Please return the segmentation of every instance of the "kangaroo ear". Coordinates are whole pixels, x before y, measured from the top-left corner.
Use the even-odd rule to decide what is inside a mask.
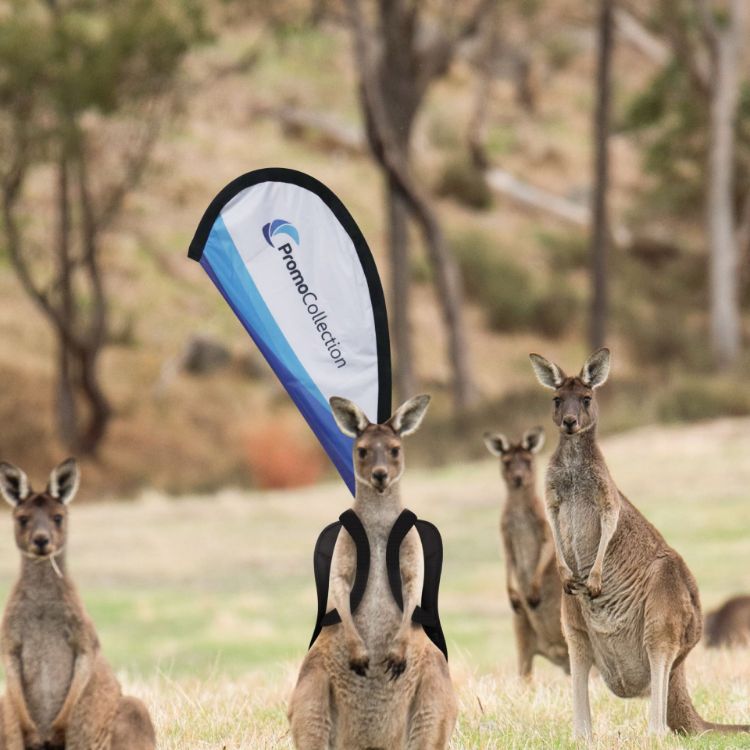
[[[80,480],[80,472],[75,458],[68,458],[59,465],[51,472],[47,489],[50,494],[61,502],[66,505],[72,501],[78,489]]]
[[[426,394],[422,394],[414,397],[403,404],[397,410],[386,423],[389,426],[401,437],[409,435],[415,432],[421,424],[432,396]]]
[[[13,507],[24,500],[29,494],[29,485],[27,475],[19,468],[7,462],[0,462],[0,493],[5,500]]]
[[[545,444],[545,435],[544,430],[540,425],[525,432],[522,439],[522,447],[526,450],[535,453],[539,452]]]
[[[553,390],[559,388],[565,380],[565,374],[560,367],[544,358],[540,355],[533,353],[529,355],[535,373],[537,378],[542,385]]]
[[[351,401],[341,397],[334,396],[329,399],[329,403],[333,412],[334,417],[341,431],[348,436],[356,438],[368,427],[370,423],[367,417],[361,409]]]
[[[500,456],[507,452],[510,447],[510,443],[505,435],[498,433],[492,433],[486,432],[483,437],[486,447],[490,453],[496,456]]]
[[[611,355],[609,348],[601,348],[592,354],[585,363],[581,371],[580,377],[584,384],[592,388],[597,388],[605,383],[609,375]]]

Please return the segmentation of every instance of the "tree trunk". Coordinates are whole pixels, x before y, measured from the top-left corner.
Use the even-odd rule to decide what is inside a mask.
[[[454,373],[452,386],[455,410],[460,413],[467,409],[475,396],[469,362],[469,350],[463,316],[460,271],[448,247],[440,225],[430,204],[412,177],[408,158],[409,126],[425,93],[416,83],[414,75],[418,70],[415,60],[402,60],[400,72],[392,67],[398,59],[410,52],[413,59],[415,6],[401,6],[398,10],[390,3],[381,3],[381,42],[392,45],[376,63],[372,58],[371,35],[363,18],[360,0],[347,0],[354,40],[354,53],[360,79],[360,93],[370,147],[389,184],[395,188],[401,201],[422,231],[429,259],[434,271],[438,299],[449,342],[449,361]],[[393,22],[399,13],[406,20],[399,26]],[[391,92],[390,101],[386,103],[387,92]],[[392,34],[398,43],[389,39]],[[403,281],[408,284],[408,275]],[[436,65],[435,70],[443,69]]]
[[[422,228],[424,239],[436,277],[437,294],[448,335],[450,361],[454,373],[452,386],[455,409],[459,414],[464,413],[476,400],[470,364],[468,338],[464,321],[463,293],[460,270],[455,259],[447,245],[443,231],[434,213],[428,204],[418,200],[418,196],[414,196],[412,207]]]
[[[58,213],[57,236],[57,282],[60,308],[60,316],[64,329],[70,331],[74,324],[74,307],[71,283],[70,239],[71,231],[69,172],[68,155],[61,152],[57,162],[58,182],[57,207]],[[75,399],[71,375],[71,367],[69,347],[64,337],[57,331],[57,371],[55,393],[55,409],[57,420],[57,430],[59,438],[68,449],[75,449],[77,442],[77,430],[78,424]]]
[[[411,307],[411,276],[407,209],[397,189],[392,180],[388,180],[386,190],[386,202],[388,214],[388,240],[391,265],[391,318],[396,357],[395,383],[398,400],[402,402],[413,396],[416,391],[416,382],[414,370],[411,324],[409,314]]]
[[[69,353],[63,340],[58,336],[57,347],[57,372],[55,394],[55,406],[58,436],[62,443],[70,450],[77,450],[78,421],[75,397],[73,387]]]
[[[741,319],[739,285],[739,258],[733,200],[735,148],[735,130],[740,82],[741,42],[744,33],[746,12],[745,0],[733,0],[730,24],[726,30],[717,30],[715,45],[715,73],[710,108],[710,141],[708,159],[707,225],[710,250],[710,323],[712,351],[718,368],[727,368],[738,360],[741,346]]]
[[[592,296],[590,326],[590,344],[595,349],[603,347],[606,339],[608,309],[607,268],[609,237],[607,206],[609,175],[609,150],[608,146],[610,123],[611,73],[613,14],[613,0],[600,0],[598,61],[597,66],[597,95],[594,130],[595,134],[594,192],[592,209],[591,266]]]
[[[105,435],[111,415],[111,408],[99,384],[98,374],[97,370],[99,349],[79,353],[80,393],[88,411],[85,427],[80,430],[78,441],[79,451],[84,454],[94,454]]]

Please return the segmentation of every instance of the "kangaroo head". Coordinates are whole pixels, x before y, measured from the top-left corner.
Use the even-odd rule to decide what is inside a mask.
[[[567,377],[560,367],[537,354],[531,354],[530,358],[536,375],[542,385],[555,391],[553,420],[563,434],[571,435],[590,429],[596,425],[598,418],[598,408],[594,391],[607,380],[610,367],[610,350],[602,348],[592,354],[585,363],[579,375],[572,377]]]
[[[351,401],[340,397],[331,397],[330,402],[336,422],[343,433],[354,438],[353,459],[355,475],[358,481],[382,494],[402,477],[404,466],[404,460],[402,446],[402,438],[416,431],[420,425],[430,401],[430,395],[419,395],[406,402],[383,424],[372,424],[361,409]]]
[[[67,536],[67,506],[76,494],[79,483],[79,472],[75,459],[69,458],[52,471],[46,489],[42,492],[36,492],[31,488],[26,475],[20,468],[8,463],[0,463],[0,493],[13,509],[16,544],[20,551],[30,557],[43,559],[59,553],[65,545]]]
[[[520,443],[511,443],[502,433],[485,433],[484,438],[485,443],[490,453],[500,458],[502,475],[509,489],[529,488],[534,486],[534,454],[540,451],[544,444],[544,430],[540,427],[536,427],[525,432]]]

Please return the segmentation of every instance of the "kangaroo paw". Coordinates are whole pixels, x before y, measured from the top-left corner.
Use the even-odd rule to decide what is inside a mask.
[[[589,595],[592,599],[597,597],[601,594],[602,588],[602,577],[600,572],[592,570],[586,582],[585,587]]]
[[[536,609],[539,605],[541,601],[540,587],[532,585],[531,589],[527,598],[527,603],[532,609]]]
[[[391,681],[395,681],[405,670],[407,665],[406,652],[406,643],[397,640],[390,649],[384,661],[386,674],[390,674]]]
[[[393,681],[397,680],[406,669],[407,663],[406,659],[394,660],[392,657],[385,660],[385,673],[390,675],[390,680]]]
[[[369,667],[369,659],[366,655],[364,658],[350,659],[349,664],[350,668],[358,675],[363,677],[367,675],[367,671]]]
[[[366,676],[369,665],[369,657],[364,643],[354,643],[349,650],[349,663],[350,669],[360,676]]]

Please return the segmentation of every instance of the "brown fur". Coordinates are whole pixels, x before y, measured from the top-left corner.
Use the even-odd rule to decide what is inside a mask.
[[[21,470],[8,464],[0,464],[0,491],[13,508],[16,543],[22,555],[21,573],[5,608],[0,643],[6,678],[6,693],[2,700],[2,735],[0,747],[6,750],[152,750],[155,746],[154,730],[147,710],[140,701],[122,695],[117,679],[101,652],[95,629],[66,570],[65,558],[68,524],[68,506],[78,486],[78,471],[74,461],[68,460],[53,471],[48,488],[42,493],[33,492]]]
[[[596,440],[598,410],[594,390],[605,382],[609,369],[609,350],[599,350],[588,359],[578,377],[567,377],[559,367],[537,355],[530,355],[537,375],[541,383],[555,391],[553,420],[560,429],[560,440],[547,471],[546,488],[547,511],[553,533],[560,576],[568,596],[563,597],[563,625],[570,652],[573,689],[574,732],[578,737],[592,735],[587,679],[594,664],[610,689],[620,697],[650,696],[649,731],[659,735],[671,730],[689,734],[708,730],[747,731],[750,727],[720,726],[704,721],[697,713],[687,691],[683,661],[701,637],[702,621],[697,583],[681,556],[667,544],[661,535],[617,489]]]
[[[491,454],[499,456],[501,472],[507,488],[506,500],[501,514],[500,531],[505,556],[508,597],[514,613],[513,621],[517,647],[519,675],[526,678],[531,676],[533,658],[536,654],[543,656],[569,673],[568,649],[561,628],[561,605],[562,587],[556,570],[554,545],[542,502],[537,495],[534,456],[543,444],[543,431],[539,427],[526,433],[520,442],[512,443],[501,434],[485,435],[485,442]]]
[[[705,643],[708,648],[714,648],[725,647],[730,648],[750,645],[750,595],[730,597],[722,606],[706,615],[705,622]]]
[[[304,659],[288,711],[296,750],[446,750],[456,719],[456,702],[445,657],[411,618],[422,592],[424,559],[418,532],[413,528],[402,541],[400,556],[404,606],[403,613],[393,599],[387,579],[385,556],[388,535],[402,508],[398,484],[404,468],[401,438],[417,429],[429,400],[426,396],[408,402],[384,425],[371,425],[360,409],[342,398],[330,400],[341,430],[355,438],[354,456],[356,495],[353,507],[366,529],[371,551],[369,578],[364,596],[354,616],[350,611],[349,598],[356,570],[356,548],[349,534],[342,528],[335,546],[331,569],[328,609],[337,608],[342,622],[324,629]]]

